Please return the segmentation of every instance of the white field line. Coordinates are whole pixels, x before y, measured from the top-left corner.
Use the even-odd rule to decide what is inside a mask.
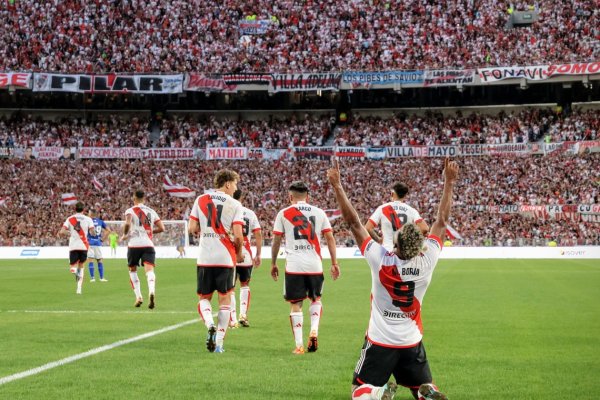
[[[193,314],[197,314],[197,311],[158,311],[152,310],[148,311],[144,310],[121,310],[117,311],[105,310],[37,310],[0,310],[0,313],[29,313],[52,314],[142,314],[146,315],[153,314],[180,314],[184,315]]]
[[[83,353],[78,354],[45,364],[41,366],[15,374],[0,378],[0,386],[13,381],[35,375],[48,370],[71,363],[84,358],[88,357],[131,343],[145,339],[189,325],[198,322],[198,319],[194,319],[166,327],[127,339],[121,340],[110,344],[95,348]]]

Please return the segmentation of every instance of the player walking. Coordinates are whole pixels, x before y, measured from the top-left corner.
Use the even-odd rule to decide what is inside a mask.
[[[206,345],[210,352],[223,353],[224,338],[229,324],[231,309],[231,292],[234,286],[234,272],[236,264],[243,261],[242,249],[243,245],[243,207],[239,202],[231,197],[236,190],[239,176],[236,172],[225,169],[220,171],[215,175],[214,182],[216,190],[202,195],[196,199],[190,215],[189,232],[193,234],[200,233],[199,250],[197,261],[197,293],[199,297],[198,311],[208,330]],[[216,326],[213,319],[211,301],[214,291],[218,292],[219,311]]]
[[[273,234],[271,275],[276,282],[279,274],[277,262],[282,236],[286,238],[285,248],[287,255],[285,269],[284,298],[291,304],[290,320],[295,341],[294,354],[304,354],[303,329],[303,317],[302,306],[304,299],[308,298],[312,301],[309,310],[311,321],[311,326],[307,350],[311,353],[318,350],[318,331],[322,310],[321,298],[324,279],[319,236],[324,235],[331,257],[331,274],[333,281],[339,277],[340,271],[336,256],[336,243],[332,231],[331,225],[324,211],[308,203],[308,187],[302,182],[293,182],[289,188],[289,199],[292,205],[280,211],[277,215],[274,223]]]
[[[250,305],[250,288],[249,284],[254,266],[258,268],[261,263],[262,234],[260,225],[256,214],[250,209],[243,207],[243,218],[244,222],[243,235],[244,244],[242,250],[244,258],[243,262],[237,264],[236,269],[236,278],[240,283],[240,292],[239,296],[240,312],[239,325],[245,327],[249,327],[248,312]],[[230,327],[237,327],[238,324],[236,312],[236,308],[235,287],[231,297],[231,312]],[[252,254],[250,239],[250,233],[254,236],[256,244],[256,256]],[[238,189],[233,193],[233,198],[241,202],[243,198],[242,191]]]
[[[94,226],[91,218],[83,214],[84,208],[83,203],[79,202],[75,205],[76,214],[69,216],[63,224],[62,228],[58,234],[64,236],[69,235],[69,248],[70,272],[74,274],[77,283],[76,294],[81,294],[84,275],[84,264],[87,258],[88,250],[90,246],[87,238],[88,234],[94,233]]]
[[[152,209],[144,205],[145,193],[141,190],[137,190],[133,196],[134,206],[125,211],[125,223],[123,229],[122,241],[128,241],[128,246],[127,259],[129,269],[130,281],[136,297],[134,307],[141,307],[143,300],[137,269],[141,263],[144,267],[148,284],[149,296],[149,309],[154,309],[156,304],[156,297],[155,292],[156,278],[154,270],[155,266],[155,251],[153,241],[153,235],[164,231],[164,226],[157,213]]]
[[[445,400],[446,396],[439,392],[432,382],[432,378],[422,340],[421,305],[440,254],[451,207],[453,188],[457,178],[459,168],[457,164],[446,159],[444,171],[445,182],[436,220],[427,239],[423,238],[421,231],[415,224],[407,224],[398,232],[393,253],[374,241],[360,222],[359,216],[347,197],[341,183],[338,160],[327,173],[344,219],[349,226],[372,272],[371,315],[364,345],[355,370],[351,397],[356,400],[383,399],[392,399],[396,390],[396,383],[385,383],[393,373],[397,383],[410,388],[413,396],[433,400]]]
[[[392,201],[379,206],[371,216],[365,225],[366,229],[372,238],[389,250],[394,249],[394,238],[396,234],[405,224],[414,223],[418,226],[423,234],[428,233],[429,227],[420,215],[418,211],[404,202],[404,200],[409,191],[408,187],[403,183],[396,183],[392,189]],[[381,239],[374,230],[379,224],[381,228],[382,236]]]
[[[108,282],[104,277],[103,259],[101,247],[106,238],[111,231],[102,219],[97,217],[96,211],[90,208],[89,215],[92,219],[94,227],[94,233],[88,235],[88,239],[90,247],[88,253],[88,266],[90,274],[90,281],[95,283],[94,264],[94,259],[96,260],[98,268],[99,276],[101,282]]]

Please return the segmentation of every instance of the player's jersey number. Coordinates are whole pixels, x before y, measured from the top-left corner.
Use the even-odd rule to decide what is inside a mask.
[[[409,307],[413,304],[414,296],[415,282],[411,281],[405,281],[407,282],[399,281],[395,281],[394,284],[393,294],[392,296],[393,300],[392,302],[394,306],[399,307]]]
[[[303,215],[298,215],[293,217],[294,231],[293,229],[294,239],[297,240],[307,240],[314,241],[316,236],[315,232],[314,227],[316,223],[316,217],[311,215],[308,219]]]
[[[215,230],[219,230],[221,227],[221,218],[223,207],[223,205],[216,205],[216,219],[213,219],[215,209],[215,205],[213,203],[209,203],[206,205],[207,211],[206,209],[207,221],[207,226],[212,228]]]
[[[393,213],[392,212],[390,221],[392,225],[392,230],[396,231],[400,230],[403,225],[408,221],[408,217],[406,214],[402,213]]]

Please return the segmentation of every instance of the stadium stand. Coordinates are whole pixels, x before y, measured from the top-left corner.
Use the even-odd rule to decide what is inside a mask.
[[[269,241],[272,223],[277,211],[287,203],[286,188],[290,181],[304,179],[311,189],[311,201],[325,209],[334,209],[334,203],[325,181],[325,171],[330,161],[309,160],[287,161],[179,161],[87,160],[71,161],[32,161],[13,159],[0,162],[0,193],[13,193],[0,209],[4,223],[0,227],[0,244],[5,245],[59,245],[53,229],[40,228],[40,221],[60,221],[71,208],[61,205],[61,193],[72,192],[81,200],[100,209],[104,220],[120,220],[130,201],[132,188],[140,186],[146,188],[148,203],[165,219],[185,219],[194,200],[169,197],[161,185],[166,174],[175,182],[189,187],[199,192],[212,187],[211,179],[218,168],[229,167],[238,170],[242,178],[239,186],[248,192],[247,204],[256,210]],[[598,173],[600,169],[600,153],[575,156],[562,154],[542,157],[466,157],[460,159],[464,173],[457,187],[456,212],[450,224],[465,238],[454,243],[460,245],[544,245],[553,238],[561,245],[600,244],[600,235],[596,223],[584,220],[578,215],[563,212],[555,217],[539,211],[532,214],[489,211],[495,206],[519,204],[537,205],[600,204]],[[405,181],[411,189],[407,202],[419,210],[428,222],[434,219],[433,202],[442,182],[429,177],[439,176],[442,158],[413,158],[389,161],[343,161],[350,194],[362,218],[366,220],[377,205],[389,200],[389,187],[398,180]],[[339,219],[333,224],[341,243],[353,245],[351,236]],[[105,187],[100,190],[94,187],[90,177],[95,177]],[[274,197],[266,196],[273,190]]]
[[[165,117],[160,123],[160,134],[152,141],[149,117],[128,117],[116,114],[102,115],[89,122],[81,117],[58,117],[49,120],[29,115],[16,115],[6,118],[0,117],[0,147],[30,147],[47,146],[70,147],[168,147],[187,148],[208,146],[213,147],[287,148],[291,146],[322,146],[331,136],[335,145],[346,146],[436,145],[485,143],[492,144],[534,142],[546,137],[549,142],[596,140],[600,129],[600,109],[582,111],[577,109],[570,113],[560,112],[550,109],[521,109],[513,112],[501,112],[495,115],[476,113],[448,116],[436,112],[420,116],[399,111],[392,118],[382,118],[355,113],[351,121],[335,129],[335,119],[327,115],[322,116],[304,115],[276,118],[271,115],[262,119],[246,120],[239,118],[188,115],[184,116],[173,115]]]
[[[149,3],[136,0],[83,2],[75,0],[38,2],[30,0],[1,2],[0,14],[0,71],[103,72],[266,72],[410,69],[459,67],[466,68],[490,65],[534,65],[551,62],[591,61],[598,59],[600,28],[592,22],[598,20],[600,12],[595,1],[581,0],[566,2],[553,0],[512,5],[509,1],[480,0],[453,0],[442,2],[424,2],[415,0],[361,1],[255,1],[229,0],[220,2],[156,0]],[[504,29],[512,10],[539,10],[540,19],[528,27],[509,30]],[[241,28],[244,23],[252,23],[258,34],[247,35]]]

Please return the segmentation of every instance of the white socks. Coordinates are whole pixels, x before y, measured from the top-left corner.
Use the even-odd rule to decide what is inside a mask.
[[[203,299],[199,301],[198,306],[198,311],[201,317],[204,321],[207,328],[209,328],[214,325],[214,320],[212,314],[212,307],[210,301],[205,299]]]
[[[140,288],[140,282],[137,273],[137,271],[131,271],[129,272],[131,285],[134,291],[136,298],[137,299],[143,298],[142,297],[142,296]]]
[[[314,332],[315,335],[318,335],[319,324],[321,315],[322,313],[322,305],[321,301],[315,301],[313,302],[312,302],[309,309],[311,322],[311,334]]]
[[[82,292],[82,286],[84,278],[84,268],[78,268],[77,271],[77,287],[76,292],[77,294],[81,294]]]
[[[235,293],[233,290],[230,296],[231,300],[230,311],[231,309],[230,316],[230,321],[231,323],[235,323],[239,320],[237,319],[236,304],[236,300]]]
[[[151,271],[146,272],[146,276],[148,284],[149,292],[149,294],[155,294],[155,287],[156,279],[155,275],[154,270],[149,270]]]
[[[303,347],[303,312],[290,312],[290,320],[293,333],[295,341],[296,347]]]
[[[248,286],[242,286],[244,287],[240,287],[240,315],[247,316],[248,308],[249,310],[250,300],[250,287]]]
[[[229,323],[231,313],[231,309],[229,305],[224,305],[219,308],[217,325],[216,344],[218,346],[223,346],[224,339]]]
[[[366,384],[363,384],[354,390],[352,394],[352,400],[379,400],[383,394],[384,388]]]

